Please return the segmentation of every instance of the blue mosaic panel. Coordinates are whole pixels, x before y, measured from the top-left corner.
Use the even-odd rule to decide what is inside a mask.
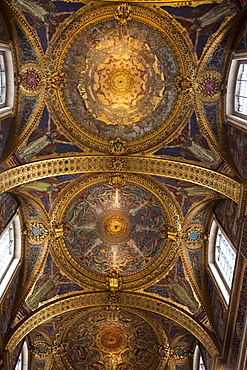
[[[206,66],[206,68],[211,68],[216,69],[220,71],[222,69],[223,65],[224,57],[225,59],[225,54],[227,46],[232,30],[229,30],[222,40],[215,49],[208,62]]]
[[[201,250],[188,250],[188,254],[192,268],[198,283],[201,287],[202,284],[201,277]]]
[[[219,125],[217,104],[203,104],[203,109],[208,123],[212,130],[214,134],[218,141],[220,139],[219,134]]]
[[[35,266],[39,256],[41,250],[41,246],[33,246],[29,245],[28,248],[28,263],[27,274],[27,278],[29,278]]]
[[[20,48],[21,60],[22,62],[29,61],[37,61],[37,58],[35,53],[28,39],[23,31],[19,26],[17,23],[14,23],[18,39],[19,46]]]
[[[20,124],[18,132],[20,134],[23,130],[29,119],[36,105],[38,98],[31,99],[29,98],[23,98],[22,100],[21,113]]]

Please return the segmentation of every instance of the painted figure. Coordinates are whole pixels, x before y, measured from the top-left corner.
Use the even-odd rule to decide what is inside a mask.
[[[197,301],[195,299],[192,292],[190,285],[187,280],[178,273],[178,271],[177,267],[173,270],[171,270],[167,276],[159,282],[160,285],[165,287],[170,298],[175,299],[176,299],[181,303],[189,308],[189,309],[192,313],[196,313],[198,311],[199,305]]]
[[[29,162],[32,158],[38,154],[44,149],[48,146],[52,144],[64,144],[73,145],[74,143],[70,141],[60,140],[59,141],[60,134],[55,130],[51,130],[51,119],[49,115],[49,117],[46,131],[43,134],[43,135],[32,141],[25,146],[18,149],[17,152],[20,158],[24,160],[25,162]]]
[[[211,168],[217,165],[218,161],[218,158],[216,153],[215,153],[210,149],[208,149],[203,146],[196,139],[195,135],[192,134],[191,123],[191,121],[189,121],[188,126],[188,131],[187,135],[183,134],[179,135],[178,140],[181,144],[173,145],[167,145],[166,148],[180,148],[185,150],[189,152],[196,158],[202,162],[206,165]]]
[[[199,36],[206,32],[212,34],[211,28],[213,28],[216,23],[224,20],[224,18],[233,16],[237,12],[234,3],[230,0],[226,0],[221,3],[207,11],[201,14],[201,13],[197,14],[197,12],[190,17],[186,17],[177,15],[174,15],[175,18],[183,20],[190,23],[187,27],[188,30],[192,39],[195,39],[195,50],[198,45]]]
[[[75,13],[67,11],[63,12],[58,12],[53,2],[49,0],[41,3],[36,1],[30,0],[12,0],[12,5],[18,8],[22,12],[26,13],[31,20],[32,24],[35,28],[44,28],[45,30],[47,45],[49,42],[50,37],[49,35],[55,32],[56,27],[59,25],[59,16],[68,15]],[[65,20],[62,17],[61,21]]]

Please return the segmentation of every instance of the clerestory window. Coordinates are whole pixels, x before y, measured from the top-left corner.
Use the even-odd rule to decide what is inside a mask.
[[[12,44],[8,43],[0,42],[0,119],[8,115],[13,114],[14,100],[14,72],[13,63],[12,48]]]
[[[218,286],[219,287],[227,304],[229,301],[229,296],[232,285],[234,271],[236,259],[236,252],[230,241],[215,219],[212,223],[209,239],[208,257],[209,267]]]
[[[226,106],[226,111],[227,121],[234,124],[238,126],[246,129],[247,123],[247,52],[239,52],[233,52],[228,79],[227,87]]]
[[[193,358],[193,370],[206,370],[206,368],[204,364],[202,356],[198,345],[196,345]]]
[[[20,266],[21,250],[21,236],[20,221],[19,216],[17,212],[8,224],[7,226],[0,236],[0,299],[10,284],[13,276],[16,270]]]

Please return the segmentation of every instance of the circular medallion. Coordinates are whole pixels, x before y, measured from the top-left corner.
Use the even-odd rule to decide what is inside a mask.
[[[64,246],[71,260],[85,270],[97,275],[107,275],[113,268],[118,270],[123,277],[133,275],[150,267],[167,249],[167,240],[163,237],[161,232],[168,222],[166,211],[160,200],[147,189],[139,185],[129,182],[117,188],[107,182],[100,182],[87,187],[69,202],[63,216],[63,222],[65,231]]]
[[[65,28],[56,44],[59,50],[51,50],[50,64],[49,68],[65,75],[66,83],[55,92],[51,92],[51,105],[60,119],[69,130],[71,135],[75,135],[76,139],[103,151],[110,151],[109,143],[117,139],[126,142],[126,153],[137,152],[158,144],[166,138],[174,134],[175,129],[179,127],[184,119],[191,111],[192,94],[182,84],[178,90],[177,85],[178,77],[182,81],[187,76],[191,76],[194,66],[194,57],[191,51],[190,41],[184,38],[184,34],[176,21],[171,22],[170,17],[164,12],[157,13],[148,8],[139,8],[137,4],[133,5],[127,24],[123,26],[114,16],[116,9],[115,5],[108,4],[90,8],[90,12],[79,16]]]
[[[126,332],[120,327],[114,325],[111,325],[104,327],[99,330],[95,337],[95,344],[98,349],[104,353],[113,353],[118,354],[124,351],[126,348],[128,344],[128,337]]]
[[[126,222],[124,218],[118,215],[116,215],[108,217],[104,224],[104,227],[106,234],[110,236],[115,238],[123,235],[125,232],[127,228]]]
[[[124,70],[123,71],[119,70],[121,71],[114,71],[112,74],[109,78],[109,87],[112,89],[113,93],[121,94],[121,95],[125,93],[130,89],[132,81],[132,78],[128,71]]]

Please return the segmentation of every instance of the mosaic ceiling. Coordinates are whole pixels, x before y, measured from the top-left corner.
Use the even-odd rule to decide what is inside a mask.
[[[121,144],[126,143],[129,152],[137,152],[139,147],[134,145],[139,142],[146,147],[152,147],[150,139],[161,141],[164,137],[172,134],[171,127],[172,122],[173,130],[181,124],[181,112],[190,111],[189,104],[191,97],[187,90],[190,86],[190,82],[185,78],[193,72],[194,57],[189,47],[189,40],[184,37],[179,26],[170,22],[168,17],[161,17],[155,13],[155,23],[150,21],[151,14],[148,8],[143,12],[138,7],[131,9],[131,16],[127,8],[124,20],[115,12],[116,6],[109,6],[102,8],[103,16],[99,16],[99,9],[92,11],[90,15],[91,21],[88,25],[84,18],[78,19],[68,25],[57,41],[57,45],[52,51],[50,69],[56,69],[60,74],[54,82],[63,86],[54,99],[54,108],[57,115],[65,118],[65,126],[78,137],[78,133],[82,134],[82,141],[90,139],[90,145],[96,148],[100,145],[103,151],[109,151],[106,144],[112,141],[121,140]],[[60,104],[55,102],[57,97]]]
[[[235,216],[244,210],[239,208],[244,190],[244,166],[243,143],[246,139],[246,133],[226,124],[223,118],[225,77],[232,48],[247,49],[246,38],[240,34],[245,13],[240,11],[239,2],[225,0],[217,2],[196,0],[181,6],[156,2],[118,4],[114,2],[77,2],[20,0],[11,2],[6,0],[3,11],[8,16],[5,39],[12,39],[16,66],[16,101],[14,114],[1,120],[0,138],[2,159],[0,176],[3,193],[0,197],[1,231],[19,207],[23,242],[22,270],[15,275],[10,289],[1,303],[2,317],[2,339],[13,363],[17,360],[23,337],[30,341],[30,366],[35,370],[65,369],[112,370],[192,370],[191,354],[198,342],[208,370],[212,369],[216,357],[222,355],[226,327],[227,305],[207,267],[207,248],[210,224],[214,216],[221,224],[236,248],[240,222]],[[228,149],[228,139],[242,138]]]

